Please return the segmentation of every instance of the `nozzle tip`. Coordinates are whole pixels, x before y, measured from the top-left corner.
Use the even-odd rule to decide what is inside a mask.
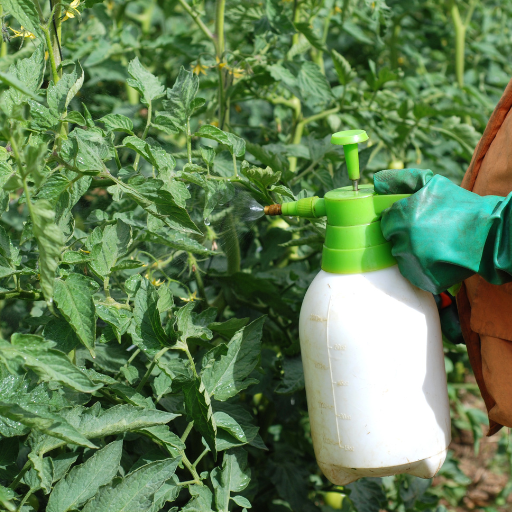
[[[269,205],[264,207],[264,213],[265,215],[274,216],[281,215],[282,213],[282,209],[281,204],[272,204],[274,205]]]

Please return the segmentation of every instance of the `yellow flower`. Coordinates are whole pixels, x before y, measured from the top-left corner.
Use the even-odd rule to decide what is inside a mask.
[[[187,298],[180,297],[181,300],[185,302],[192,302],[196,300],[197,300],[197,291],[193,291],[195,292],[189,296],[191,297]]]
[[[235,68],[231,70],[230,71],[236,79],[237,78],[241,78],[244,74],[244,70],[240,68]]]
[[[155,286],[157,287],[163,284],[165,282],[159,279],[158,280],[156,279],[152,279],[151,283]]]
[[[66,9],[64,19],[63,17],[62,21],[66,21],[68,19],[76,17],[73,11],[74,10],[67,10]],[[79,6],[80,2],[80,0],[73,0],[70,5],[71,8],[75,9]]]
[[[13,35],[12,38],[20,37],[34,39],[37,37],[34,34],[27,30],[22,26],[21,27],[20,31],[18,31],[9,27],[12,32],[14,33],[14,37]]]
[[[191,67],[193,67],[193,73],[197,75],[198,75],[201,73],[205,75],[206,75],[206,69],[208,69],[204,66],[198,61],[197,62],[194,66],[192,63]]]

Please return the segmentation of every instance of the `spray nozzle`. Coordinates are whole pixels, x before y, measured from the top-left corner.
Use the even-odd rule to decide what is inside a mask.
[[[358,191],[358,183],[360,176],[358,150],[357,144],[368,140],[368,134],[363,130],[349,130],[347,131],[343,131],[333,134],[331,138],[331,143],[337,145],[342,145],[344,151],[348,173],[349,177],[353,184],[353,190]]]

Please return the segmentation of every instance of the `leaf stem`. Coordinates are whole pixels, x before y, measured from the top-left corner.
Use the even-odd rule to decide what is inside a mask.
[[[187,153],[188,163],[191,164],[192,162],[192,153],[191,136],[192,138],[190,127],[190,119],[191,118],[187,117],[186,126],[186,136],[187,142],[186,140],[187,148]]]
[[[9,486],[10,489],[15,490],[23,478],[25,474],[31,467],[31,461],[27,460],[23,467],[13,481]]]
[[[185,10],[192,18],[206,36],[211,39],[214,44],[216,44],[216,40],[214,35],[208,28],[200,18],[200,16],[198,12],[191,8],[185,0],[178,0],[179,2]]]
[[[192,421],[193,422],[189,422],[182,436],[181,435],[181,440],[184,444],[186,440],[193,427],[194,422]]]
[[[200,477],[195,468],[190,462],[185,453],[183,449],[182,451],[181,449],[180,454],[182,457],[182,461],[184,465],[185,465],[192,475],[194,479],[197,483],[197,485],[204,485],[201,481]]]
[[[159,359],[164,353],[168,351],[171,347],[165,347],[157,353],[154,357],[145,374],[138,385],[136,389],[136,392],[140,393],[147,381]]]
[[[33,489],[29,489],[29,490],[25,495],[19,505],[17,509],[17,512],[19,512],[22,510],[23,506],[33,493]]]
[[[198,464],[202,459],[210,450],[209,448],[205,448],[205,449],[199,456],[193,464],[193,467],[196,468]]]
[[[35,291],[17,290],[12,290],[14,291],[0,292],[0,300],[15,299],[28,300],[37,301],[43,299],[43,293]]]

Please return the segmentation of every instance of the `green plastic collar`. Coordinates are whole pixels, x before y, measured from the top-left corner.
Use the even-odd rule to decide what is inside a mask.
[[[362,185],[357,192],[350,187],[336,189],[327,193],[323,199],[316,197],[308,198],[282,205],[282,215],[315,218],[327,216],[326,237],[322,254],[322,269],[327,272],[345,274],[361,273],[383,269],[397,264],[391,253],[391,244],[385,240],[381,232],[380,221],[382,212],[397,201],[410,196],[406,194],[396,195],[377,195],[371,185]]]

